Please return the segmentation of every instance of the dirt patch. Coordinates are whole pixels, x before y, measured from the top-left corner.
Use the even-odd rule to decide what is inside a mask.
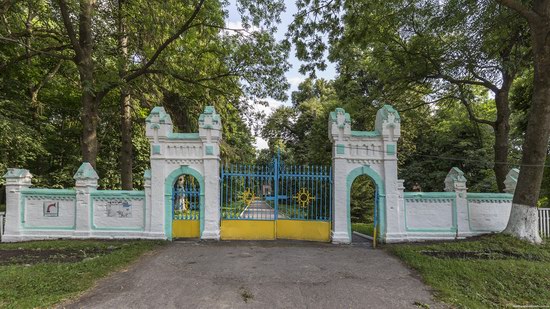
[[[73,263],[111,253],[119,248],[113,247],[106,248],[89,248],[77,250],[73,249],[18,249],[0,250],[0,266],[13,265],[30,265],[40,263]]]
[[[513,252],[499,251],[426,251],[421,251],[422,254],[433,257],[443,259],[467,259],[490,260],[498,260],[509,259],[538,261],[540,258],[536,256],[522,254]]]

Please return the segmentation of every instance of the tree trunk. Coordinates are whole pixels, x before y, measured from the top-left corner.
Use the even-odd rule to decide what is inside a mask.
[[[84,162],[89,162],[95,169],[98,152],[98,146],[97,131],[99,120],[98,108],[99,102],[94,90],[94,65],[93,58],[92,15],[94,8],[95,0],[82,0],[80,3],[79,26],[78,47],[77,59],[76,63],[78,67],[80,78],[80,82],[82,89],[81,103],[83,108],[81,118],[83,127],[82,146],[82,154]]]
[[[89,90],[83,90],[83,93],[81,97],[81,103],[83,107],[81,118],[83,129],[82,142],[81,146],[83,162],[89,162],[95,169],[98,152],[98,148],[97,131],[99,119],[98,110],[98,103],[94,94]]]
[[[133,176],[132,172],[133,166],[133,154],[132,133],[131,106],[130,95],[129,95],[126,87],[122,87],[120,96],[121,112],[121,145],[120,162],[121,174],[122,190],[132,190],[133,186]]]
[[[531,37],[534,59],[534,79],[533,84],[534,88],[531,108],[528,115],[528,123],[523,145],[522,162],[515,193],[509,222],[504,232],[529,241],[533,243],[542,243],[538,228],[538,215],[537,204],[544,170],[543,166],[545,162],[550,134],[550,44],[546,41],[550,32],[550,18],[545,14],[535,21],[530,21]]]
[[[504,182],[509,170],[508,162],[509,148],[509,135],[510,127],[509,122],[510,118],[509,95],[510,86],[512,82],[512,78],[506,74],[502,87],[497,93],[495,97],[495,101],[497,109],[497,115],[494,127],[495,141],[494,146],[494,155],[495,163],[493,167],[495,174],[497,186],[499,192],[504,192],[505,188]]]
[[[121,142],[120,161],[121,183],[123,190],[132,190],[133,186],[133,176],[132,172],[133,168],[133,155],[132,132],[131,109],[131,99],[127,85],[122,85],[120,92],[121,124]],[[125,3],[125,0],[119,0],[118,5],[118,27],[119,37],[118,41],[119,47],[119,59],[120,63],[119,74],[121,78],[126,75],[128,68],[128,38],[126,30],[123,7]]]

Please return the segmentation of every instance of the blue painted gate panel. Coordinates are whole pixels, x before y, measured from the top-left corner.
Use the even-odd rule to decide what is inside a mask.
[[[172,200],[173,220],[196,220],[200,219],[200,186],[197,180],[192,175],[181,175],[176,181],[173,187]]]
[[[279,219],[300,220],[331,221],[332,203],[331,168],[323,166],[305,166],[285,165],[278,156],[268,165],[263,166],[253,165],[228,165],[222,166],[221,175],[221,219],[238,220],[275,220]]]

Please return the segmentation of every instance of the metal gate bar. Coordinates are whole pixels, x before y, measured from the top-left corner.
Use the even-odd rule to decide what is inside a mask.
[[[331,168],[324,166],[307,166],[285,165],[278,156],[268,165],[245,165],[241,164],[223,165],[221,169],[221,195],[221,218],[227,220],[281,220],[330,221],[332,216],[331,197],[332,193],[331,186]]]

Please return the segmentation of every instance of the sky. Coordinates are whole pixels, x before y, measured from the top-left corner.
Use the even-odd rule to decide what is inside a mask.
[[[289,55],[289,62],[292,66],[290,70],[286,73],[286,77],[290,85],[288,92],[288,100],[285,102],[277,101],[271,98],[265,100],[269,103],[268,107],[260,105],[255,106],[256,109],[265,111],[264,112],[268,115],[272,113],[274,109],[283,105],[291,106],[290,96],[293,91],[296,91],[298,86],[307,77],[298,71],[302,62],[295,57],[295,52],[293,48]],[[277,40],[283,40],[288,26],[292,22],[293,16],[297,11],[297,9],[294,0],[285,0],[286,11],[281,17],[281,22],[278,27],[278,30],[275,36]],[[229,15],[227,21],[227,26],[230,28],[242,28],[240,16],[236,8],[235,1],[231,1],[229,9]],[[315,73],[317,77],[329,80],[335,78],[335,65],[327,60],[327,67],[325,71],[319,71]],[[268,148],[267,141],[256,135],[255,147],[258,149],[263,149]]]

